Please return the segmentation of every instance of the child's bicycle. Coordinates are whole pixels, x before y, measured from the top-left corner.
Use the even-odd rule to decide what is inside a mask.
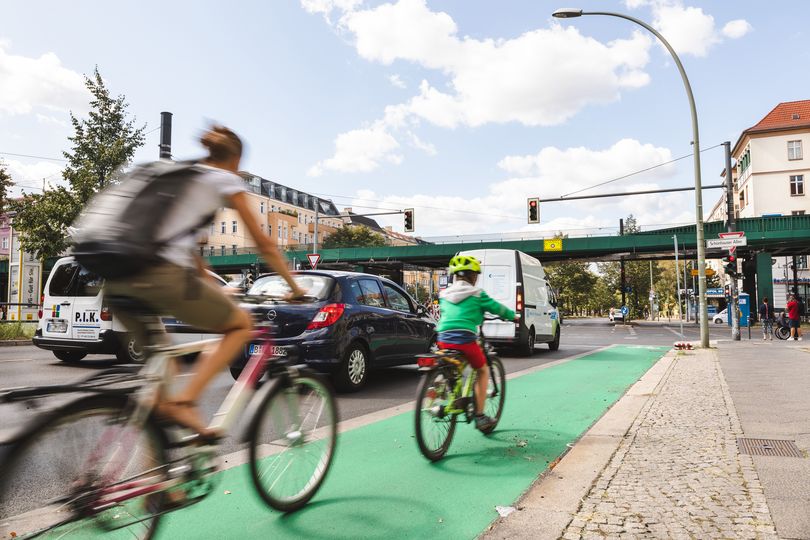
[[[171,347],[148,347],[150,354],[140,373],[120,367],[104,371],[75,384],[1,390],[0,404],[18,404],[28,409],[37,407],[39,400],[59,394],[82,394],[80,398],[38,415],[26,430],[0,442],[0,510],[0,538],[84,538],[94,532],[118,530],[128,538],[152,538],[163,514],[199,501],[212,491],[218,464],[216,441],[204,440],[188,431],[159,421],[152,412],[156,402],[166,391],[172,377],[172,358],[202,350],[218,340],[207,340]],[[267,343],[253,355],[213,419],[211,427],[223,433],[232,430],[242,414],[240,441],[248,443],[247,455],[229,454],[229,466],[246,462],[255,488],[266,503],[282,512],[294,511],[308,502],[320,487],[332,462],[336,441],[337,410],[332,389],[308,369],[296,367],[294,357],[272,359],[288,350],[270,346],[271,328],[257,329],[254,339]],[[107,301],[139,317],[149,315],[148,310],[131,299],[111,298]],[[257,381],[267,371],[270,381],[258,388]]]
[[[415,416],[415,430],[417,443],[422,454],[431,461],[436,461],[442,458],[449,448],[455,431],[457,419],[461,416],[468,424],[474,420],[475,405],[474,386],[477,372],[469,367],[464,357],[460,352],[451,350],[441,350],[436,353],[423,355],[417,361],[419,371],[425,374],[418,389]],[[487,435],[494,430],[502,414],[505,398],[505,371],[501,360],[494,354],[494,350],[485,342],[482,329],[479,329],[479,342],[486,355],[490,375],[484,409],[485,414],[495,419],[496,423],[483,432]]]

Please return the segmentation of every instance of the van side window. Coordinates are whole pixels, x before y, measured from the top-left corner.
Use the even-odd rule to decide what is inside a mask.
[[[103,278],[92,273],[85,269],[80,267],[77,278],[76,296],[83,296],[90,297],[98,295],[103,285]]]
[[[48,294],[51,296],[72,296],[71,287],[74,275],[79,265],[75,263],[69,263],[60,266],[53,270],[49,285]]]

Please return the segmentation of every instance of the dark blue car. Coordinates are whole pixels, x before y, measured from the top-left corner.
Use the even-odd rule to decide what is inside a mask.
[[[255,319],[269,322],[274,337],[273,354],[279,356],[294,354],[304,363],[319,371],[331,374],[336,388],[342,391],[357,391],[366,383],[369,370],[373,368],[415,363],[417,356],[429,351],[436,341],[435,323],[417,303],[398,285],[387,279],[368,274],[336,271],[304,271],[294,274],[294,280],[316,301],[303,303],[288,303],[277,300],[290,290],[283,278],[275,274],[264,275],[257,279],[246,295],[243,307],[253,312]],[[237,378],[252,353],[261,344],[249,344],[241,357],[232,364],[231,373]]]

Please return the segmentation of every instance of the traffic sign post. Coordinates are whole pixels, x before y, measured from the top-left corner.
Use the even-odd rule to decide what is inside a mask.
[[[317,269],[317,266],[321,258],[321,255],[316,253],[311,253],[313,254],[307,254],[307,258],[309,262],[311,267],[313,270]]]
[[[707,240],[707,248],[723,248],[728,250],[729,255],[725,259],[728,263],[729,267],[734,266],[734,272],[725,272],[730,280],[730,299],[728,308],[729,320],[732,330],[732,339],[736,341],[740,341],[740,323],[738,307],[739,301],[737,285],[736,263],[736,259],[734,255],[737,247],[746,246],[747,242],[744,231],[730,231],[722,233],[718,233],[718,239],[713,239]],[[728,227],[733,228],[730,222]]]

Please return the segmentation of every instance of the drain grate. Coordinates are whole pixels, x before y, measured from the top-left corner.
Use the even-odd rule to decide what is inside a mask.
[[[737,441],[740,452],[744,454],[766,456],[789,457],[795,457],[800,458],[805,457],[792,440],[764,439],[738,438]]]

